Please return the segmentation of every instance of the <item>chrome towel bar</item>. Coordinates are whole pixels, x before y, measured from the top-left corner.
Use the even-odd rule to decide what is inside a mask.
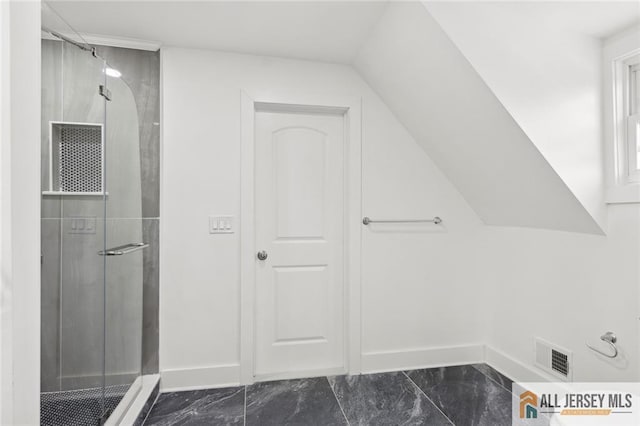
[[[114,247],[97,253],[101,256],[116,256],[128,254],[149,247],[149,244],[140,242],[141,243],[131,243],[120,246]]]
[[[418,219],[396,220],[373,220],[368,217],[364,217],[362,221],[363,225],[368,225],[371,223],[430,223],[439,224],[442,222],[441,218],[436,216],[432,219]]]
[[[608,358],[616,358],[618,354],[618,350],[616,345],[617,339],[616,335],[612,332],[607,332],[600,337],[601,340],[609,345],[613,351],[613,354],[608,354],[592,346],[587,343],[585,343],[588,348],[599,354]]]

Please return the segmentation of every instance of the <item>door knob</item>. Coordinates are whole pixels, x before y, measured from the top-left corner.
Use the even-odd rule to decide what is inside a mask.
[[[266,260],[268,256],[267,252],[263,250],[257,253],[257,258],[262,261]]]

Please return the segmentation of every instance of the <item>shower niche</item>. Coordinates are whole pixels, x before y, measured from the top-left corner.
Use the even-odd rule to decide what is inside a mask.
[[[105,195],[104,190],[104,129],[102,123],[82,123],[51,121],[49,125],[49,190],[43,191],[43,195]]]

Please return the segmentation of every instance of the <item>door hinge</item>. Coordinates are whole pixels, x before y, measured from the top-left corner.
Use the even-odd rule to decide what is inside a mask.
[[[104,86],[105,85],[100,85],[99,88],[99,94],[104,97],[107,101],[111,101],[111,91]]]

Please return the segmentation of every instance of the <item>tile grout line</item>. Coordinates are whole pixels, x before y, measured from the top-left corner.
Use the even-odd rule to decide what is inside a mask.
[[[159,386],[159,383],[157,384],[158,388],[158,392],[149,410],[146,415],[141,424],[141,426],[144,426],[149,417],[161,394]]]
[[[246,426],[247,416],[246,414],[247,410],[247,385],[245,385],[244,388],[244,408],[243,421],[243,425]]]
[[[499,382],[491,377],[480,369],[476,368],[474,364],[471,364],[472,368],[476,369],[479,372],[491,381],[498,385],[501,388],[507,391],[508,393],[513,394],[512,390],[508,389],[503,385]],[[496,370],[495,370],[496,372],[498,371]]]
[[[488,375],[486,374],[481,370],[475,367],[475,364],[471,364],[471,366],[481,373],[490,380],[495,383],[501,388],[508,392],[511,396],[512,400],[515,395],[512,390],[508,389],[500,383]],[[500,374],[501,374],[511,380],[509,377],[501,373],[497,370],[490,366],[489,367],[491,368]],[[550,418],[545,419],[550,421]]]
[[[434,403],[432,399],[428,397],[424,391],[411,379],[405,371],[402,371],[402,374],[409,380],[411,384],[417,388],[438,411],[448,420],[451,425],[455,426],[455,425],[451,419]]]
[[[329,386],[332,391],[332,395],[333,394],[346,422],[347,422],[347,425],[350,426],[350,424],[349,419],[348,419],[340,402],[335,391],[331,385],[330,380],[329,382],[328,376],[325,376],[325,380],[326,379]]]

